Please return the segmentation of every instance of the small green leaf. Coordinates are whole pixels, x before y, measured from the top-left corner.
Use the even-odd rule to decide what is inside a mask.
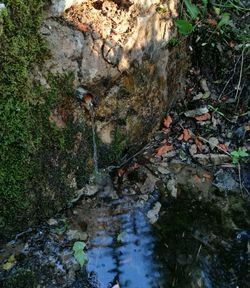
[[[246,157],[250,155],[245,151],[243,150],[239,150],[238,153],[239,157]]]
[[[238,151],[233,151],[230,153],[232,157],[239,157],[239,155]]]
[[[228,13],[223,13],[221,19],[217,25],[217,28],[220,28],[225,25],[228,25],[230,21],[230,14]]]
[[[175,22],[179,32],[182,34],[186,35],[191,33],[193,30],[193,25],[187,21],[182,19],[178,19],[180,20],[176,20]]]
[[[74,256],[76,260],[77,260],[81,267],[82,269],[83,265],[87,262],[87,257],[84,251],[82,250],[80,251],[79,249],[78,251],[74,253]]]
[[[128,234],[126,231],[121,232],[117,237],[117,241],[119,242],[122,242],[124,239]]]
[[[10,270],[16,263],[15,255],[14,254],[12,255],[8,258],[8,261],[4,264],[2,265],[2,269],[6,270]]]
[[[85,243],[80,241],[76,241],[73,246],[73,251],[78,252],[78,251],[82,251],[86,246],[86,244]]]
[[[196,19],[198,16],[198,15],[200,12],[197,6],[191,3],[190,0],[184,0],[187,10],[189,14],[192,19]]]

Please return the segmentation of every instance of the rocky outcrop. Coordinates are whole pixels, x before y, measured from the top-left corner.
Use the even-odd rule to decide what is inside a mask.
[[[45,70],[54,73],[64,73],[72,70],[75,76],[75,87],[81,85],[94,95],[97,131],[101,140],[108,145],[115,141],[117,133],[123,138],[124,145],[139,145],[146,140],[158,126],[162,117],[173,101],[182,95],[183,89],[182,77],[187,65],[184,42],[171,48],[169,43],[176,34],[173,22],[177,14],[177,1],[172,0],[163,5],[160,0],[108,1],[87,1],[65,1],[53,2],[52,11],[69,8],[63,13],[63,19],[48,18],[44,23],[41,32],[48,41],[51,57],[45,64]],[[68,6],[81,2],[81,5]]]

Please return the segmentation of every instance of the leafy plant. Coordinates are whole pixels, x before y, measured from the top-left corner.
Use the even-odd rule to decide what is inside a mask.
[[[175,23],[178,29],[179,33],[186,35],[190,34],[191,33],[192,33],[194,28],[192,24],[186,20],[182,19],[179,19],[175,21]]]
[[[186,4],[187,11],[190,16],[192,19],[196,19],[198,16],[200,12],[197,6],[191,3],[190,0],[184,0],[185,6]]]
[[[237,150],[235,150],[230,153],[230,154],[232,161],[233,164],[238,164],[241,158],[248,157],[249,155],[248,153],[240,148]]]
[[[86,244],[84,242],[78,241],[76,242],[75,242],[73,246],[74,256],[78,263],[79,263],[82,269],[83,265],[87,262],[87,257],[84,251],[84,250],[86,246]]]

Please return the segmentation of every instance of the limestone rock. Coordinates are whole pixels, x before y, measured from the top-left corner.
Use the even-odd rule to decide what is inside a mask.
[[[112,146],[118,132],[124,140],[123,146],[128,144],[141,145],[157,129],[161,119],[167,109],[175,99],[183,94],[183,77],[188,61],[185,48],[185,42],[170,49],[168,45],[169,40],[176,35],[173,18],[177,16],[177,0],[170,1],[165,13],[157,13],[157,7],[162,4],[160,0],[137,0],[125,2],[111,1],[74,0],[68,1],[52,1],[51,11],[53,15],[63,13],[64,23],[54,18],[47,18],[41,28],[41,34],[46,38],[50,50],[51,58],[45,61],[45,70],[57,74],[62,74],[72,71],[75,76],[75,86],[81,85],[90,91],[94,95],[96,102],[95,112],[98,123],[98,134],[106,146]]]

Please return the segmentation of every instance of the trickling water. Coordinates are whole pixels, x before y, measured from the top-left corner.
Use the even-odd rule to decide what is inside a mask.
[[[94,108],[92,102],[90,102],[89,107],[90,108],[89,110],[91,117],[92,132],[93,144],[93,155],[94,167],[94,171],[97,176],[98,172],[98,159],[97,150],[96,139],[95,122],[95,117]]]

